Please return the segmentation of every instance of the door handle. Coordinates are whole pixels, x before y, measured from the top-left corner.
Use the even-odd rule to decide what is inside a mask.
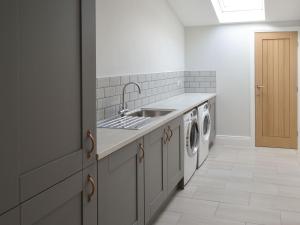
[[[89,202],[91,201],[94,194],[95,194],[96,188],[96,184],[94,178],[90,175],[88,175],[88,183],[90,183],[92,187],[92,189],[91,193],[88,194],[88,202]]]
[[[92,132],[93,131],[89,130],[87,132],[87,138],[89,138],[91,140],[92,146],[90,150],[90,151],[87,152],[87,158],[90,159],[92,155],[93,151],[94,153],[95,147],[95,139],[92,134]]]
[[[262,85],[258,85],[257,83],[256,88],[260,89],[263,88],[265,87]]]

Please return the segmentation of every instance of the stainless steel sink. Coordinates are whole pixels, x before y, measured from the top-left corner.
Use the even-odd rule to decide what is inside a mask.
[[[143,127],[152,122],[155,118],[166,115],[174,111],[175,110],[165,109],[140,109],[140,110],[127,113],[125,116],[119,116],[113,117],[103,121],[98,122],[97,127],[100,128],[123,129],[131,129],[135,130],[143,128]]]
[[[140,109],[140,110],[132,112],[127,114],[128,116],[139,117],[149,117],[153,118],[154,117],[158,117],[166,115],[174,111],[173,109]]]
[[[146,125],[147,124],[151,122],[151,118],[149,117],[141,117],[125,116],[121,117],[119,116],[115,116],[117,117],[110,118],[106,120],[102,121],[99,122],[97,127],[100,128],[122,129],[140,129]]]

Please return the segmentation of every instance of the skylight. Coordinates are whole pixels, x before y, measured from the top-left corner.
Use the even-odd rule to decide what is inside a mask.
[[[264,0],[211,0],[220,23],[226,23],[243,22],[260,21],[264,21],[265,19],[265,7]]]

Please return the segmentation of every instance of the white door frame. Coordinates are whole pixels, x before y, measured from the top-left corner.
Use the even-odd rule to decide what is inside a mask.
[[[260,32],[293,32],[297,31],[298,33],[298,41],[300,44],[300,27],[268,27],[270,28],[265,28],[261,30],[254,30],[250,39],[250,111],[250,117],[251,147],[254,148],[255,146],[255,97],[256,99],[255,90],[255,33]],[[300,65],[300,49],[298,46],[298,71],[297,75],[298,83],[298,87],[300,87],[299,69]],[[298,107],[297,111],[298,115],[298,129],[299,131],[300,123],[300,99],[298,94]],[[298,149],[300,149],[300,139],[298,135]]]

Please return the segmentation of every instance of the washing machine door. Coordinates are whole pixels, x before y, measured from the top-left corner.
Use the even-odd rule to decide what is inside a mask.
[[[205,142],[209,141],[210,136],[211,124],[211,120],[210,115],[208,110],[205,110],[203,113],[201,121],[201,139],[204,143]]]
[[[187,132],[186,141],[186,146],[188,154],[192,157],[196,155],[198,151],[199,146],[200,132],[196,118],[189,123]]]

